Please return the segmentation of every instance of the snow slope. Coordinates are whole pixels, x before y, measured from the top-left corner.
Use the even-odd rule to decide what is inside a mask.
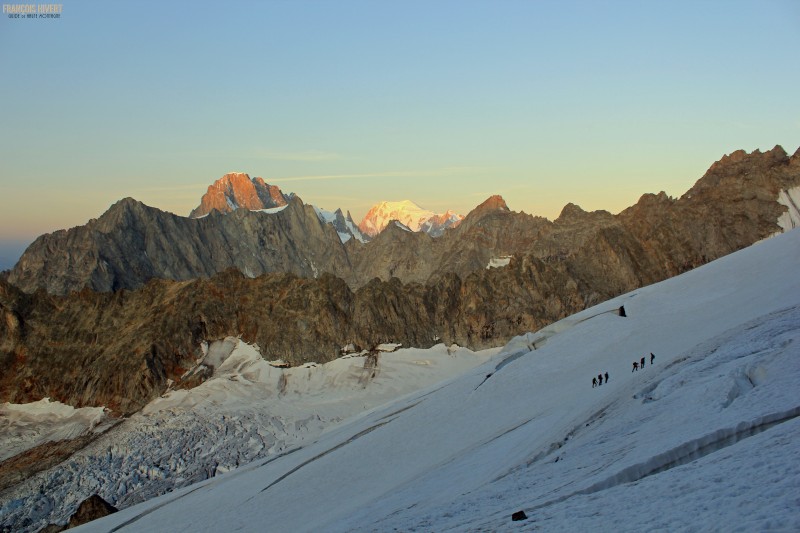
[[[800,530],[800,395],[796,392],[800,376],[800,233],[794,230],[664,282],[629,293],[510,342],[497,357],[460,377],[412,394],[326,431],[317,440],[286,448],[282,454],[251,463],[232,472],[159,497],[84,526],[83,531],[264,531],[496,531],[500,530],[551,531],[733,531]],[[611,381],[592,389],[591,378],[608,371]],[[632,373],[631,362],[647,356],[646,368]],[[529,519],[512,523],[511,513],[523,509]],[[615,312],[623,304],[627,317]]]

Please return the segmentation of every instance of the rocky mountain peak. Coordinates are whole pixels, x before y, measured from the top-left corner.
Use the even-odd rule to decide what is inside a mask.
[[[107,211],[100,216],[96,221],[100,230],[105,231],[113,227],[121,222],[131,217],[136,215],[144,210],[148,209],[148,206],[130,197],[126,197],[112,204]]]
[[[721,159],[711,165],[708,170],[684,196],[690,198],[705,190],[718,188],[722,186],[735,187],[750,187],[758,185],[750,182],[760,176],[777,172],[783,172],[783,169],[793,164],[793,160],[779,144],[772,149],[762,153],[759,149],[749,153],[743,150],[737,150],[728,155],[724,155]]]
[[[780,145],[776,145],[773,149],[763,153],[757,149],[750,153],[740,149],[724,156],[710,167],[706,175],[738,173],[743,173],[748,172],[749,168],[769,166],[784,162],[788,159],[788,155]]]
[[[558,217],[555,221],[557,223],[563,223],[583,219],[588,213],[579,206],[571,202],[565,205]]]
[[[502,196],[498,195],[493,195],[486,200],[474,209],[473,212],[493,211],[496,210],[510,211],[510,210]]]
[[[198,218],[208,214],[215,209],[223,213],[227,213],[239,208],[255,210],[277,207],[287,204],[288,197],[282,193],[277,186],[269,185],[260,177],[251,178],[248,174],[240,172],[231,172],[226,174],[209,186],[198,207],[189,214],[190,218]]]

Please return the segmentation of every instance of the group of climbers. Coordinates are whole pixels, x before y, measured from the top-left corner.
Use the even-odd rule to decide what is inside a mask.
[[[605,382],[606,383],[608,382],[609,376],[608,372],[603,373],[597,375],[597,377],[592,377],[592,387],[594,388],[600,386]],[[642,357],[639,361],[633,361],[633,367],[632,372],[637,371],[644,368],[646,363],[646,357]],[[650,356],[650,365],[654,365],[655,356],[651,351]]]
[[[635,361],[633,363],[633,367],[632,372],[637,371],[644,368],[645,366],[646,357],[642,357],[639,362]],[[650,356],[650,364],[653,366],[655,357],[653,353],[651,351]]]
[[[609,377],[608,371],[604,373],[606,374],[601,373],[596,377],[594,377],[592,381],[593,385],[591,386],[596,387],[602,385],[603,383],[604,377],[607,384]]]

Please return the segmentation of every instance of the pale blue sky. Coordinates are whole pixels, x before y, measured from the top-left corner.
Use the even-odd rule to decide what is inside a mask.
[[[85,223],[126,195],[184,216],[196,205],[207,186],[227,171],[246,171],[322,207],[350,209],[357,220],[376,201],[410,199],[428,209],[468,211],[491,194],[503,194],[511,208],[554,218],[566,202],[618,212],[647,191],[682,195],[717,158],[738,148],[766,150],[779,143],[792,153],[800,144],[800,113],[796,104],[800,75],[796,63],[800,42],[800,1],[587,2],[523,1],[477,2],[357,2],[347,1],[213,2],[65,1],[62,20],[0,20],[0,187],[0,240],[29,240],[42,233]]]

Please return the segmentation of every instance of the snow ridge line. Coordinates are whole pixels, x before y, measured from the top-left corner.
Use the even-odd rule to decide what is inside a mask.
[[[406,406],[398,410],[384,416],[379,419],[380,420],[384,420],[388,418],[393,417],[403,412],[413,408],[420,404],[422,400],[421,398],[420,400],[416,402]]]
[[[259,492],[262,493],[288,477],[302,468],[315,461],[329,454],[367,434],[393,421],[396,418],[392,418],[383,422],[370,427],[358,433],[347,440],[311,458],[305,461],[299,465],[293,468],[278,478]]]
[[[691,462],[735,444],[744,439],[763,432],[775,426],[800,417],[800,406],[785,411],[768,414],[750,421],[742,421],[734,427],[720,429],[696,439],[691,440],[676,447],[654,456],[648,460],[625,468],[613,475],[588,487],[532,507],[525,511],[533,511],[565,501],[575,496],[592,494],[623,484],[636,482],[644,478]]]

